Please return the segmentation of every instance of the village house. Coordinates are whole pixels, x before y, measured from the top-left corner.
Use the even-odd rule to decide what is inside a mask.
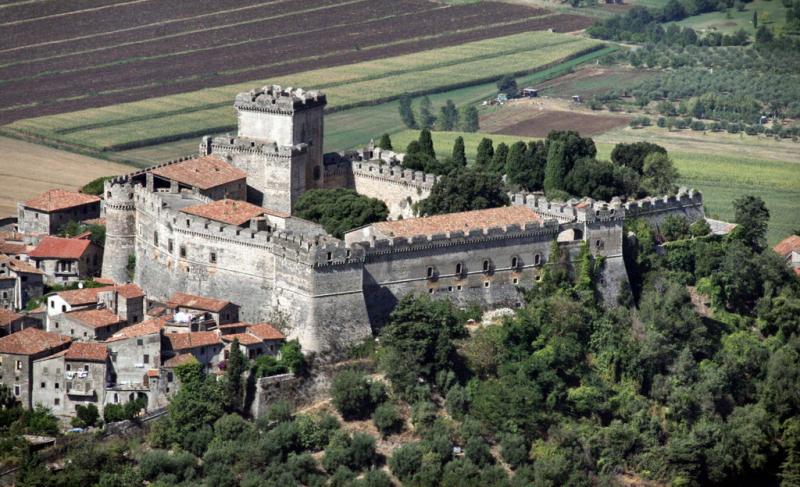
[[[783,258],[787,266],[793,270],[797,276],[800,276],[800,236],[796,235],[791,235],[783,240],[773,247],[773,249],[777,254]]]
[[[95,308],[98,301],[98,294],[103,290],[108,288],[108,286],[102,286],[64,291],[60,291],[48,296],[47,303],[47,308],[46,331],[54,331],[52,324],[55,317],[63,313],[83,309]]]
[[[196,318],[201,318],[206,315],[214,323],[209,328],[232,323],[238,321],[238,306],[226,300],[217,299],[193,295],[180,292],[176,292],[168,299],[167,306],[176,314],[175,325],[180,326],[182,322],[179,318],[182,316],[189,315]],[[185,319],[182,331],[201,331],[192,320],[189,325],[190,329],[186,329]]]
[[[33,362],[66,349],[72,343],[70,338],[54,333],[50,333],[34,328],[26,328],[18,332],[0,338],[0,382],[8,386],[17,400],[26,408],[30,408],[36,403],[32,402],[32,390],[34,382]],[[62,381],[58,380],[53,388],[62,388]]]
[[[99,291],[97,295],[98,304],[110,310],[128,324],[133,324],[138,323],[144,319],[145,295],[141,288],[134,284],[130,283],[109,288],[104,288]]]
[[[23,316],[8,309],[0,308],[0,337],[6,336],[21,331],[25,322],[24,316]]]
[[[139,384],[144,384],[146,372],[158,368],[161,360],[162,336],[165,320],[161,318],[147,320],[135,325],[124,328],[110,337],[104,342],[109,348],[115,383],[122,385]]]
[[[0,254],[0,308],[19,310],[25,308],[30,300],[42,296],[44,291],[44,273],[29,263],[9,256]]]
[[[179,333],[164,333],[162,351],[166,360],[179,355],[188,354],[192,355],[203,365],[206,370],[210,370],[217,366],[223,359],[223,353],[224,346],[219,334],[213,331],[197,331],[199,332]]]
[[[105,308],[88,309],[63,313],[55,317],[51,323],[50,329],[54,332],[63,334],[75,340],[82,341],[101,341],[106,339],[125,326],[126,322],[110,310]]]
[[[87,236],[83,238],[66,238],[46,236],[39,243],[34,250],[27,255],[35,264],[37,268],[45,273],[47,282],[51,284],[61,284],[79,281],[99,274],[102,264],[102,249],[97,245],[91,242]]]
[[[101,201],[99,197],[60,189],[52,189],[32,199],[18,204],[18,231],[34,242],[38,236],[56,234],[71,221],[80,222],[99,218],[101,214]]]

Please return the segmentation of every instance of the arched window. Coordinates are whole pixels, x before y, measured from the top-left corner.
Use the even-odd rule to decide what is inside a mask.
[[[490,259],[485,259],[482,266],[483,272],[487,274],[491,272],[492,270],[492,264]]]
[[[437,274],[436,269],[434,266],[428,266],[426,269],[426,278],[430,280],[435,279]]]
[[[460,262],[458,262],[455,267],[455,275],[460,277],[461,276],[463,275],[463,264]]]
[[[514,270],[518,269],[519,265],[519,260],[517,256],[513,256],[511,259],[511,268]]]
[[[541,264],[541,254],[535,254],[534,257],[534,265],[538,265],[537,266]]]

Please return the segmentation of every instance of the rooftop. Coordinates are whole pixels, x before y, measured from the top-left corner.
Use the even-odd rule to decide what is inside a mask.
[[[102,362],[106,362],[108,355],[108,349],[104,344],[98,343],[90,343],[76,342],[71,344],[70,348],[66,351],[65,358],[67,360],[93,361]]]
[[[90,327],[96,329],[110,326],[121,322],[122,320],[116,315],[107,309],[93,309],[67,312],[66,316]]]
[[[45,273],[29,263],[16,259],[12,258],[8,258],[6,262],[10,269],[15,272],[20,273],[35,274],[44,275]],[[0,256],[0,261],[4,260],[2,256]]]
[[[0,307],[0,327],[8,326],[10,324],[22,318],[22,315],[6,309]]]
[[[791,235],[783,240],[773,247],[773,250],[778,254],[784,257],[788,256],[791,252],[800,252],[800,236],[796,235]]]
[[[228,301],[176,292],[169,299],[167,305],[173,308],[181,307],[212,312],[219,312],[231,303]]]
[[[4,254],[13,255],[23,254],[27,253],[28,246],[22,243],[11,242],[5,241],[0,241],[0,253]]]
[[[528,207],[523,205],[514,205],[512,206],[440,215],[375,223],[372,225],[376,232],[378,238],[402,237],[406,238],[421,235],[429,235],[460,231],[466,232],[494,227],[501,227],[513,224],[523,226],[528,223],[541,222],[541,217]]]
[[[23,355],[32,355],[60,347],[71,342],[71,338],[54,333],[47,332],[34,328],[26,328],[16,333],[0,338],[0,353],[16,354]]]
[[[172,350],[176,351],[185,350],[189,350],[194,348],[220,344],[220,337],[216,332],[208,331],[198,331],[200,332],[178,333],[171,333],[164,335],[170,343]]]
[[[127,299],[133,299],[138,298],[146,296],[144,292],[138,285],[131,283],[120,285],[114,287],[113,290],[117,292],[121,296]]]
[[[47,236],[39,242],[35,249],[28,254],[30,258],[47,258],[70,259],[80,259],[92,242],[87,239],[66,238]]]
[[[225,199],[188,207],[180,211],[186,213],[202,217],[211,220],[238,226],[248,223],[251,219],[262,215],[268,212],[263,208],[244,201]]]
[[[101,286],[103,287],[88,288],[57,292],[56,294],[68,304],[72,306],[81,305],[92,304],[97,302],[97,294],[100,292],[109,290],[109,286]]]
[[[58,211],[93,203],[99,203],[100,198],[96,196],[69,191],[62,189],[51,189],[40,195],[23,203],[25,207],[45,212],[49,212]]]
[[[263,339],[260,338],[250,333],[238,333],[234,334],[230,334],[221,336],[222,340],[229,342],[233,342],[233,340],[237,339],[241,345],[255,345],[263,343]]]
[[[218,157],[209,155],[151,169],[154,175],[190,186],[205,190],[246,178],[246,173],[232,166]]]
[[[252,334],[264,340],[285,340],[285,335],[280,331],[271,325],[266,323],[257,324],[248,326],[247,331]]]
[[[190,363],[198,361],[192,354],[188,353],[182,353],[171,358],[165,361],[163,364],[164,367],[173,368]]]
[[[144,336],[157,333],[164,327],[165,321],[162,317],[155,319],[150,319],[134,325],[126,327],[116,333],[106,340],[106,342],[111,342]]]

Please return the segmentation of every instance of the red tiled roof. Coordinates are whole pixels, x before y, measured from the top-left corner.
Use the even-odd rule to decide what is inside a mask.
[[[800,267],[797,267],[793,269],[795,274],[796,274],[796,276],[800,277]]]
[[[248,332],[264,340],[285,340],[285,335],[280,331],[271,325],[266,323],[252,325],[247,328]]]
[[[154,175],[201,189],[208,189],[246,178],[246,173],[234,167],[216,156],[205,156],[155,168],[151,171]]]
[[[23,318],[23,316],[12,311],[0,307],[0,327],[9,325],[13,322],[17,321]]]
[[[158,378],[159,376],[159,370],[157,369],[149,369],[147,372],[147,376],[150,378]]]
[[[108,350],[106,346],[100,343],[92,343],[76,342],[71,344],[70,348],[66,351],[65,360],[74,360],[89,361],[106,362],[108,355]]]
[[[228,301],[176,292],[169,299],[167,305],[173,308],[181,307],[212,312],[219,312],[225,307],[231,303]]]
[[[209,331],[198,331],[200,332],[178,333],[169,333],[164,336],[170,341],[172,350],[178,351],[183,350],[188,350],[199,347],[214,345],[220,343],[220,337],[217,333]]]
[[[773,247],[773,250],[778,254],[784,257],[788,256],[791,252],[800,252],[800,236],[796,235],[791,235],[783,240]]]
[[[71,342],[70,338],[65,336],[40,330],[36,328],[26,328],[16,333],[0,338],[0,353],[6,353],[24,355],[32,355],[56,348]]]
[[[13,258],[8,258],[7,265],[15,272],[20,273],[35,274],[44,275],[45,273],[29,263]],[[0,255],[0,260],[3,260],[1,256]]]
[[[13,241],[22,242],[24,237],[22,233],[17,232],[13,231],[0,231],[0,240]]]
[[[62,291],[55,293],[71,306],[97,303],[97,294],[102,291],[106,291],[109,289],[106,285],[101,287],[79,289],[66,291]]]
[[[48,236],[41,240],[34,250],[29,253],[29,257],[36,258],[80,259],[86,251],[91,243],[89,240],[84,239],[66,238]]]
[[[146,295],[141,288],[137,285],[132,283],[120,285],[114,287],[113,289],[118,292],[119,295],[127,299],[131,299],[143,297]]]
[[[181,210],[185,213],[202,217],[211,220],[238,226],[248,223],[251,219],[262,215],[266,212],[264,208],[242,201],[228,199],[224,199],[198,205],[190,206]]]
[[[449,232],[462,231],[466,233],[472,230],[494,227],[501,227],[513,224],[523,226],[527,223],[541,222],[541,217],[528,207],[523,205],[514,205],[512,206],[440,215],[374,223],[372,227],[385,237],[411,237],[419,235],[430,235]]]
[[[2,241],[0,241],[0,253],[4,254],[13,255],[26,254],[28,250],[28,246],[22,243],[17,243]]]
[[[52,212],[93,203],[97,203],[101,200],[97,196],[73,192],[62,189],[52,189],[40,195],[23,203],[24,206],[33,209],[46,212]]]
[[[120,323],[122,320],[116,315],[107,309],[92,309],[88,310],[73,311],[65,313],[66,316],[92,328],[101,328]]]
[[[150,319],[134,325],[124,328],[116,333],[106,340],[106,342],[110,342],[139,337],[152,334],[157,333],[165,326],[165,319]]]
[[[173,368],[189,363],[196,362],[196,358],[190,353],[183,353],[169,359],[164,362],[163,365],[164,367]]]
[[[238,322],[236,323],[232,323],[218,326],[217,329],[221,330],[234,329],[240,328],[245,329],[249,326],[251,326],[250,324],[242,322]]]
[[[94,282],[102,284],[107,285],[115,285],[115,281],[113,279],[104,277],[96,277],[98,278],[94,278]]]
[[[222,340],[229,342],[233,342],[234,339],[238,339],[241,345],[255,345],[263,343],[263,340],[253,334],[247,333],[237,333],[235,334],[221,335]]]

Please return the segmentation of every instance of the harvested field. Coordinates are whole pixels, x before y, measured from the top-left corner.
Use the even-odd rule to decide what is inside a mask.
[[[600,115],[593,115],[564,111],[547,111],[549,112],[534,113],[532,117],[524,121],[500,129],[496,133],[529,137],[546,137],[551,130],[575,130],[586,136],[598,135],[617,127],[624,126],[627,122],[623,117]]]
[[[640,69],[631,69],[619,66],[587,66],[564,76],[544,82],[537,86],[541,94],[549,96],[564,97],[568,98],[574,95],[581,95],[585,100],[597,95],[606,94],[611,91],[620,90],[634,86],[645,80],[652,78],[659,74],[654,70]]]
[[[548,10],[494,2],[448,5],[426,0],[202,0],[194,2],[151,0],[144,9],[137,1],[111,3],[82,0],[46,0],[38,3],[2,6],[0,29],[0,123],[22,118],[112,104],[299,72],[314,68],[347,64],[534,30],[572,31],[586,27],[592,20],[576,15],[549,15]]]
[[[60,188],[75,190],[92,180],[99,177],[131,172],[132,167],[71,153],[67,153],[54,149],[12,139],[0,137],[0,153],[8,155],[0,160],[0,217],[17,214],[17,201],[23,201],[52,188]],[[13,157],[7,156],[13,153]]]

